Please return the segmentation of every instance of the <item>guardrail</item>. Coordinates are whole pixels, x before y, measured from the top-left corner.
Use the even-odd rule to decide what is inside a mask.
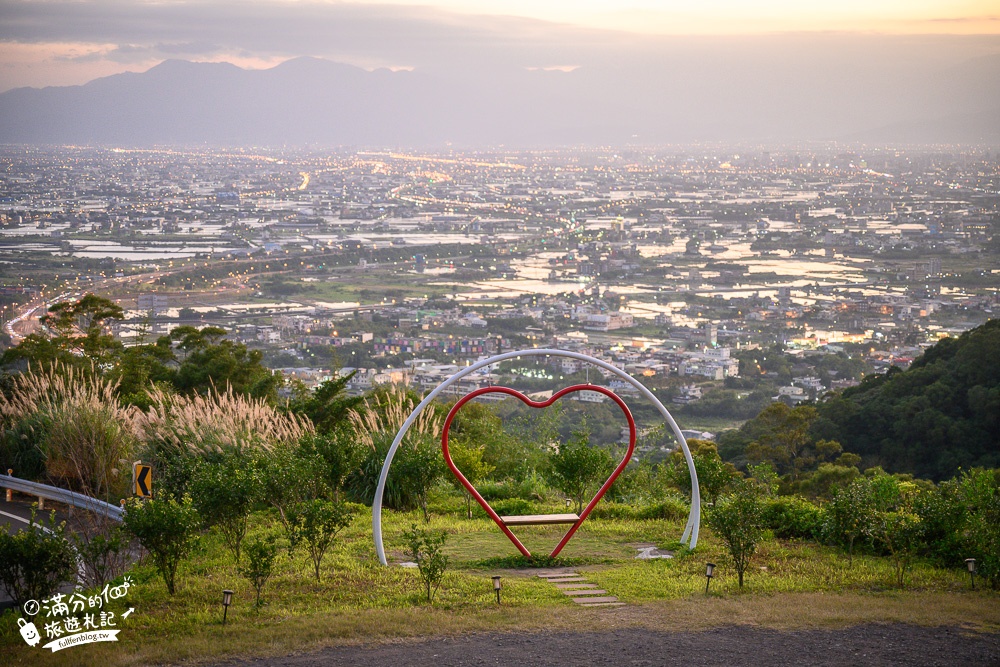
[[[123,512],[122,508],[86,495],[52,486],[17,478],[11,475],[0,474],[0,486],[30,495],[48,499],[105,516],[116,521],[122,521]]]

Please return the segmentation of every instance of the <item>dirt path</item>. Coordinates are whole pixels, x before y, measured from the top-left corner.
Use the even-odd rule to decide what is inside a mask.
[[[394,667],[398,666],[435,667],[492,665],[517,666],[570,666],[611,665],[618,667],[671,665],[736,667],[744,665],[779,666],[797,665],[820,666],[902,665],[911,666],[1000,666],[1000,634],[974,634],[955,627],[928,628],[908,625],[865,625],[836,630],[779,631],[732,626],[703,632],[664,633],[638,629],[593,633],[579,633],[476,635],[420,641],[397,642],[369,647],[359,646],[328,649],[315,653],[260,660],[222,663],[228,667],[306,667],[335,666]]]

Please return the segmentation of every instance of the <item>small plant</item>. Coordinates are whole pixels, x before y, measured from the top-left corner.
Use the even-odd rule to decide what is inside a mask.
[[[433,599],[442,581],[448,566],[449,558],[441,552],[447,538],[447,533],[443,531],[437,532],[421,529],[414,524],[403,535],[407,542],[408,554],[417,565],[420,576],[425,588],[428,603],[433,603]]]
[[[303,542],[305,543],[314,566],[314,571],[317,581],[321,580],[320,568],[323,557],[340,531],[351,523],[352,512],[344,503],[335,502],[319,499],[314,499],[292,505],[286,512],[287,528],[292,548]]]
[[[273,572],[274,565],[278,552],[278,548],[272,535],[265,538],[254,538],[247,543],[244,549],[244,560],[238,567],[239,574],[249,580],[256,593],[255,607],[259,608],[262,604],[261,596],[263,589]]]
[[[57,590],[61,583],[71,580],[76,572],[75,553],[65,538],[65,523],[56,523],[54,511],[45,523],[37,523],[33,508],[30,526],[11,535],[7,530],[0,531],[0,587],[20,605],[30,599],[41,600]]]
[[[134,499],[126,504],[126,509],[123,519],[123,526],[150,554],[157,569],[160,573],[170,595],[175,594],[175,578],[178,564],[191,552],[200,522],[199,518],[190,498],[186,496],[181,500],[162,498],[144,501]]]
[[[743,588],[745,572],[763,534],[763,510],[756,489],[743,480],[735,485],[733,494],[718,502],[706,518],[707,524],[725,544],[733,561],[738,576],[739,588]]]

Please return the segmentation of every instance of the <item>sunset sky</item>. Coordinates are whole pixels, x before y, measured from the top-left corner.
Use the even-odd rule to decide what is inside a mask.
[[[270,67],[295,56],[311,55],[367,67],[413,68],[430,66],[483,53],[496,61],[511,57],[523,66],[574,68],[583,54],[626,50],[701,36],[731,36],[818,32],[848,36],[880,34],[923,36],[950,35],[970,48],[968,56],[995,54],[1000,34],[1000,4],[995,0],[771,0],[752,2],[745,0],[535,0],[398,0],[394,3],[354,2],[204,0],[144,2],[125,0],[0,0],[0,92],[14,87],[77,84],[117,72],[143,71],[167,58],[231,62],[244,67]]]

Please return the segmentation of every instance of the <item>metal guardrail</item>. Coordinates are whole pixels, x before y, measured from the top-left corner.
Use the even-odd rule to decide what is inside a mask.
[[[48,499],[78,508],[90,511],[120,522],[124,513],[122,508],[80,493],[18,478],[10,475],[0,474],[0,486],[30,495]]]

